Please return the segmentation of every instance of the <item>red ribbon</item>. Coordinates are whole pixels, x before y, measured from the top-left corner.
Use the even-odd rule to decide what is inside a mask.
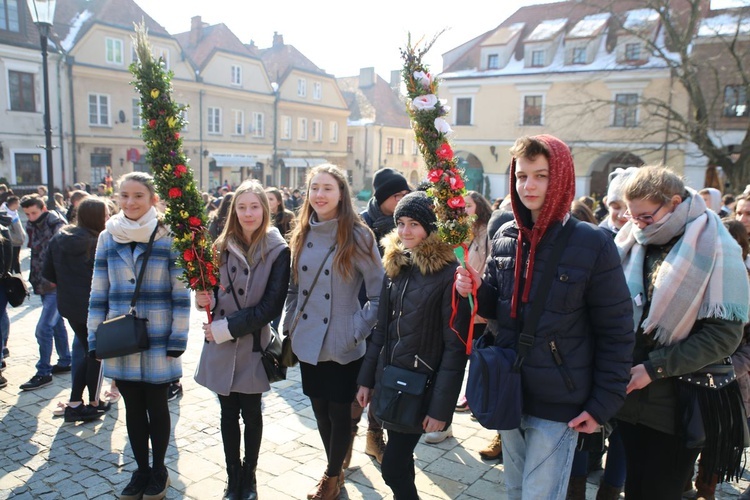
[[[452,287],[451,314],[449,321],[449,326],[453,332],[457,335],[459,339],[466,347],[466,354],[470,355],[472,350],[474,331],[474,321],[477,314],[478,304],[476,293],[479,285],[473,281],[472,291],[470,296],[471,312],[467,339],[465,342],[459,333],[454,327],[454,321],[458,313],[459,297],[456,290],[455,279],[454,274],[454,282]],[[465,255],[464,267],[468,261],[469,251],[467,245],[463,243],[459,246],[462,247]]]

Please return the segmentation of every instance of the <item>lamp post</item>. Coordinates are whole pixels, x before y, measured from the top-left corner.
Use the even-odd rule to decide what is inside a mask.
[[[53,168],[52,159],[52,136],[50,112],[49,79],[47,58],[48,54],[48,38],[50,29],[53,25],[55,8],[57,0],[27,0],[29,10],[40,34],[42,61],[44,104],[44,125],[47,178],[47,206],[49,210],[55,209],[54,192]]]

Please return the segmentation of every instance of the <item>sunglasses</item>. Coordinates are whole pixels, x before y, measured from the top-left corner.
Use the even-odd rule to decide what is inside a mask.
[[[632,215],[628,209],[625,213],[624,217],[631,220],[644,223],[644,224],[649,225],[653,224],[655,215],[665,206],[666,202],[667,201],[663,201],[655,211],[650,214],[635,216]]]

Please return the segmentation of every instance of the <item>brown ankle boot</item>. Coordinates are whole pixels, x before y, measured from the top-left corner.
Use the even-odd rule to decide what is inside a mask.
[[[705,473],[702,460],[698,460],[698,472],[695,481],[695,487],[697,491],[696,499],[709,500],[715,500],[715,492],[718,481],[718,474],[712,474],[707,482],[704,477]]]
[[[614,487],[602,481],[597,492],[596,500],[618,500],[620,497],[621,488]]]
[[[383,437],[383,430],[367,430],[367,439],[365,453],[370,456],[375,457],[378,463],[382,465],[383,454],[385,450],[385,443]]]
[[[587,479],[585,476],[581,477],[571,476],[569,482],[567,493],[566,500],[586,500],[586,489]]]
[[[330,477],[325,473],[313,491],[311,489],[312,497],[308,492],[308,499],[313,500],[337,500],[340,495],[340,491],[339,480],[341,476],[336,476]]]
[[[353,431],[351,437],[346,456],[345,457],[342,465],[342,469],[344,470],[348,468],[350,464],[352,456],[353,450],[353,443],[357,433],[356,431]]]

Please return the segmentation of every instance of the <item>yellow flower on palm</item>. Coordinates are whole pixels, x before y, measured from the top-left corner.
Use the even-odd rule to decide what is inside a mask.
[[[150,93],[151,97],[154,99],[158,98],[160,94],[159,90],[157,89],[152,89]]]

